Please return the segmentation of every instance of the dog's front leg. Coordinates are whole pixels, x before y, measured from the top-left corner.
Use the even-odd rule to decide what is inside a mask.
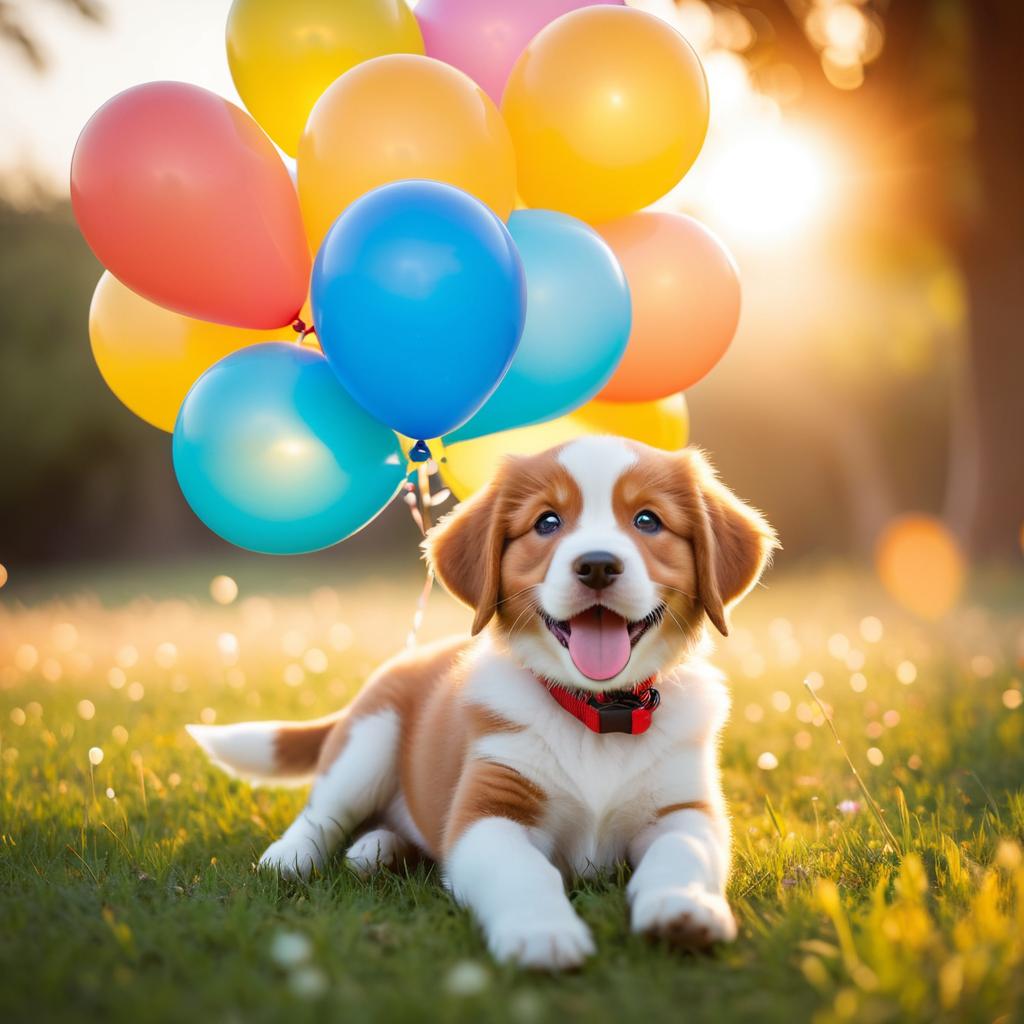
[[[496,960],[535,969],[551,970],[576,967],[595,950],[588,928],[571,907],[561,875],[534,840],[529,824],[544,796],[520,774],[504,766],[478,762],[461,782],[449,823],[444,864],[445,879],[455,899],[471,910],[484,931],[489,949]]]
[[[701,800],[664,807],[655,823],[644,829],[630,844],[629,855],[635,869],[628,887],[632,930],[672,942],[685,949],[704,949],[716,942],[731,941],[736,937],[736,923],[724,895],[729,865],[729,826],[726,818]]]

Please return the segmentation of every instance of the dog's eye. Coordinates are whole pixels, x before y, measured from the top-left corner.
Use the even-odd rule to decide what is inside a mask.
[[[541,515],[534,524],[534,528],[537,533],[543,536],[552,534],[558,530],[562,524],[560,517],[556,513],[548,511]]]
[[[662,526],[660,519],[654,513],[649,510],[642,510],[635,515],[633,522],[634,527],[641,532],[651,534],[659,532]]]

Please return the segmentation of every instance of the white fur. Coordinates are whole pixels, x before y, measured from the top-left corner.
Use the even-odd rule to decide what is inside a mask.
[[[485,736],[473,747],[473,757],[507,765],[537,784],[547,795],[547,814],[544,826],[548,854],[567,876],[591,874],[610,867],[627,856],[629,843],[660,807],[682,802],[702,800],[717,808],[721,805],[715,754],[717,734],[727,715],[728,699],[718,673],[703,663],[691,663],[662,675],[658,684],[663,699],[648,731],[638,736],[619,734],[599,735],[585,728],[554,701],[532,673],[496,653],[483,650],[467,681],[463,700],[484,706],[510,721],[527,726],[521,731],[499,731]]]
[[[524,826],[506,819],[492,817],[479,820],[456,842],[445,863],[445,880],[457,901],[471,908],[484,931],[490,951],[498,962],[512,961],[527,968],[558,969],[576,966],[595,949],[587,926],[576,915],[566,895],[561,876]]]
[[[566,620],[594,604],[594,591],[580,583],[572,566],[576,559],[589,552],[602,551],[616,555],[623,562],[623,573],[602,593],[601,602],[628,621],[642,620],[662,603],[657,588],[650,579],[637,544],[616,520],[613,505],[614,488],[620,476],[636,462],[636,453],[619,439],[607,437],[584,437],[568,444],[559,452],[559,461],[570,472],[580,491],[583,504],[578,522],[561,537],[546,576],[536,592],[540,605],[553,619]],[[630,687],[649,677],[664,665],[664,647],[653,634],[643,637],[635,647],[625,668],[613,678],[597,684],[578,671],[564,647],[548,638],[521,631],[510,641],[517,658],[546,678],[581,689],[598,690]]]
[[[289,777],[278,772],[275,765],[275,736],[285,723],[270,721],[233,724],[221,726],[196,724],[185,725],[186,730],[214,763],[228,774],[254,782],[268,782],[298,785],[309,780],[312,773]]]
[[[276,870],[288,877],[307,877],[315,870],[319,870],[344,837],[379,808],[387,806],[397,790],[397,760],[399,721],[395,711],[386,710],[354,722],[343,750],[328,770],[316,780],[305,808],[280,839],[271,845],[261,857],[259,866]]]
[[[728,939],[735,936],[735,924],[724,898],[729,839],[715,756],[717,736],[728,712],[728,698],[717,672],[699,661],[670,671],[659,680],[663,701],[648,732],[636,736],[592,733],[563,711],[529,672],[484,644],[468,676],[462,697],[528,728],[492,733],[476,742],[470,757],[510,766],[546,792],[545,819],[533,830],[503,819],[485,819],[473,825],[452,849],[444,868],[455,897],[470,907],[481,924],[493,956],[531,967],[572,967],[593,950],[589,935],[566,899],[562,878],[586,877],[627,859],[637,868],[629,890],[633,929],[638,932],[691,931],[695,941]],[[658,808],[690,801],[705,801],[716,814],[693,810],[675,812],[650,825]]]
[[[360,877],[367,878],[383,867],[392,867],[405,857],[411,848],[409,843],[397,833],[389,829],[380,828],[369,831],[362,835],[350,846],[345,855],[345,863]]]

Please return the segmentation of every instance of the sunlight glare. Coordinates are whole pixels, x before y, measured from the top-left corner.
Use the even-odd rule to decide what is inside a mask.
[[[736,136],[713,155],[706,177],[706,204],[713,216],[739,235],[762,241],[771,241],[791,236],[810,226],[823,211],[829,195],[829,162],[823,148],[812,139],[783,124]]]

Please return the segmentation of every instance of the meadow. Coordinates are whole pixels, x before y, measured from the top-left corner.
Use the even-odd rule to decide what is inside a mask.
[[[0,1019],[7,1021],[407,1021],[709,1021],[1012,1021],[1024,1011],[1024,597],[1019,583],[993,582],[938,623],[922,623],[894,607],[868,578],[835,568],[773,576],[734,614],[734,630],[714,657],[730,676],[734,704],[721,755],[735,829],[735,864],[730,893],[742,929],[738,943],[708,956],[681,956],[631,935],[626,926],[625,869],[574,891],[573,901],[593,929],[601,952],[580,972],[558,978],[525,974],[490,963],[469,916],[450,902],[429,866],[359,882],[339,864],[307,884],[286,883],[254,872],[257,855],[289,822],[304,798],[300,790],[253,789],[212,769],[182,730],[185,722],[314,717],[346,702],[374,663],[404,644],[421,580],[414,574],[347,570],[285,580],[244,567],[189,565],[129,573],[52,578],[33,591],[0,591]],[[465,627],[466,614],[435,590],[420,635],[424,639]]]

